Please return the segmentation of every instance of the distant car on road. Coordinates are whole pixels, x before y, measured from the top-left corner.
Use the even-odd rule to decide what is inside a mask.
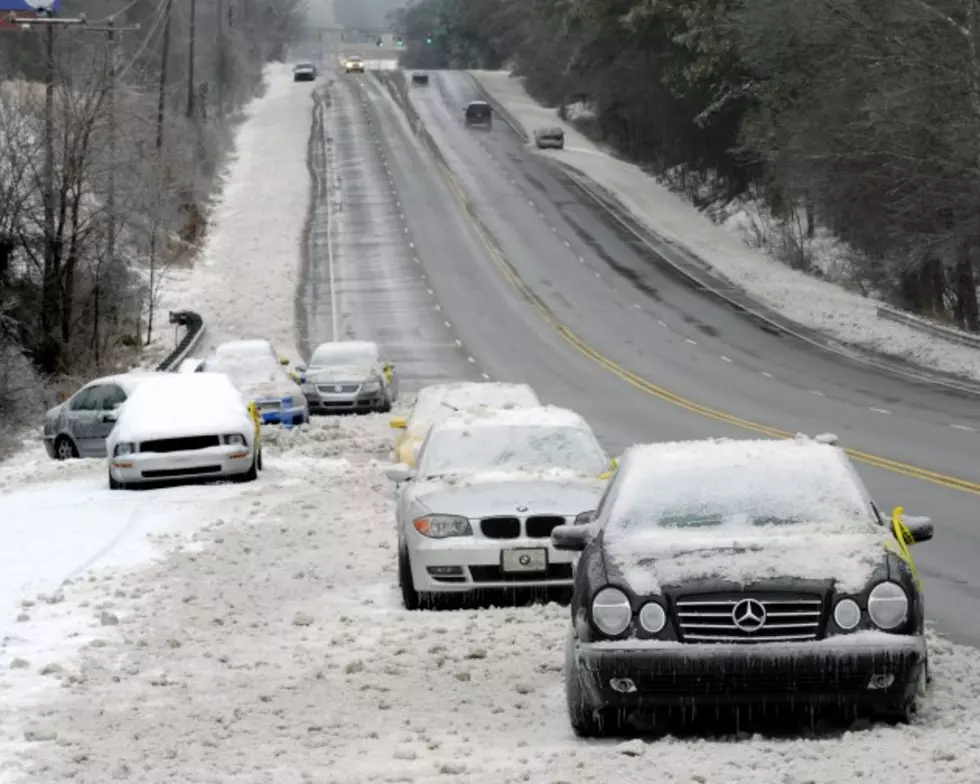
[[[417,453],[431,426],[443,418],[457,411],[466,411],[484,408],[519,408],[540,407],[541,401],[529,385],[497,382],[457,382],[425,386],[418,393],[408,417],[394,417],[389,425],[398,431],[394,443],[395,454],[398,462],[414,465]]]
[[[464,111],[464,119],[466,127],[480,127],[489,129],[492,128],[492,108],[486,101],[473,101],[468,104]]]
[[[107,440],[110,490],[139,485],[185,479],[229,478],[235,481],[254,481],[261,466],[261,437],[257,413],[226,375],[218,373],[178,374],[162,374],[140,385],[119,412],[118,422]]]
[[[389,412],[398,393],[398,381],[394,363],[384,358],[378,344],[370,341],[336,341],[321,344],[315,348],[307,367],[296,367],[301,374],[302,388],[311,413],[365,413],[370,411]]]
[[[345,61],[345,73],[349,74],[352,73],[364,73],[365,67],[363,59],[359,56],[348,56]]]
[[[565,136],[563,129],[556,126],[538,129],[535,131],[534,136],[537,148],[542,149],[546,148],[563,149]]]
[[[429,75],[425,73],[416,72],[412,74],[412,84],[417,85],[423,86],[429,84]]]
[[[311,63],[299,63],[293,67],[293,76],[294,82],[314,81],[317,77],[317,68]]]
[[[88,383],[63,403],[46,412],[43,425],[43,440],[48,456],[58,460],[77,458],[100,458],[106,456],[106,440],[115,425],[116,418],[115,413],[141,383],[159,374],[147,371],[121,374],[99,378]]]
[[[922,594],[908,545],[933,538],[931,522],[881,514],[844,451],[828,443],[801,437],[793,440],[715,440],[633,446],[626,452],[591,522],[583,526],[561,526],[552,531],[552,542],[560,551],[580,551],[565,656],[566,699],[571,726],[580,737],[617,733],[623,721],[638,714],[648,721],[679,708],[694,716],[723,706],[774,710],[780,707],[848,709],[906,722],[929,681]]]
[[[550,532],[557,526],[590,520],[614,465],[583,418],[569,410],[549,406],[523,409],[472,411],[452,414],[432,427],[418,455],[417,469],[401,463],[388,471],[388,477],[399,484],[396,505],[400,589],[406,609],[419,609],[437,595],[520,589],[568,589],[572,584],[574,555],[551,547]]]
[[[199,365],[198,372],[210,372],[225,373],[245,396],[256,405],[263,422],[296,425],[308,422],[309,416],[307,401],[298,383],[285,369],[288,359],[279,356],[269,340],[258,339],[232,341],[221,344]]]

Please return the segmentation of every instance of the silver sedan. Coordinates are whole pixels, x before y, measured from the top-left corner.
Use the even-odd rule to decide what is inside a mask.
[[[455,413],[432,427],[419,454],[417,470],[401,463],[387,473],[398,485],[396,510],[399,547],[399,580],[403,601],[409,610],[430,604],[435,595],[518,588],[566,588],[572,585],[573,554],[555,549],[550,542],[551,531],[558,525],[588,522],[615,464],[603,451],[587,423],[574,412],[552,407]]]
[[[295,368],[300,374],[302,389],[312,413],[366,413],[372,411],[389,412],[398,394],[398,379],[394,363],[385,358],[377,342],[352,340],[328,342],[318,345],[311,356],[308,366]]]

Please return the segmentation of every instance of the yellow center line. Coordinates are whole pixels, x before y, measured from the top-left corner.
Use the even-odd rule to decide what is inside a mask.
[[[695,402],[655,384],[600,353],[557,318],[539,296],[532,291],[505,257],[494,239],[486,229],[448,166],[436,158],[439,167],[453,195],[470,218],[479,237],[497,266],[515,289],[529,302],[536,313],[575,350],[632,386],[652,396],[698,415],[769,437],[786,439],[795,437],[795,433],[736,416]],[[941,473],[856,449],[842,447],[851,458],[866,464],[950,489],[980,496],[980,483]]]

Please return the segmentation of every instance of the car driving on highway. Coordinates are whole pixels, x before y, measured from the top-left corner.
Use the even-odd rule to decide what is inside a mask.
[[[565,136],[563,129],[556,126],[536,129],[534,135],[536,147],[540,149],[550,148],[557,149],[563,149]]]
[[[529,385],[497,382],[458,382],[432,385],[420,389],[408,417],[394,417],[389,425],[398,431],[394,443],[395,459],[412,467],[415,463],[417,453],[431,426],[442,418],[455,412],[484,408],[538,407],[542,403]]]
[[[370,341],[335,341],[318,345],[312,354],[308,366],[296,368],[301,373],[302,389],[312,413],[364,413],[372,411],[388,412],[398,393],[398,379],[394,363],[384,357],[378,344]]]
[[[229,341],[221,344],[198,366],[198,372],[226,373],[246,398],[255,404],[264,423],[277,423],[295,425],[308,422],[309,416],[307,401],[299,385],[285,369],[286,360],[279,355],[267,339]]]
[[[359,56],[352,56],[347,57],[344,65],[345,69],[345,73],[349,74],[352,73],[364,73],[365,68],[363,59]]]
[[[142,382],[157,375],[153,372],[142,372],[138,371],[95,379],[84,386],[67,400],[46,412],[42,432],[44,445],[49,456],[58,460],[77,458],[101,458],[106,456],[106,439],[115,425],[115,413]]]
[[[315,81],[317,74],[316,67],[311,63],[299,63],[293,67],[293,82]]]
[[[464,123],[466,127],[479,127],[488,129],[492,128],[492,107],[485,101],[472,101],[464,108]]]
[[[922,598],[908,544],[932,538],[932,523],[882,515],[842,449],[800,437],[784,441],[703,441],[634,446],[626,452],[589,525],[556,527],[551,538],[559,551],[579,552],[565,660],[567,706],[573,731],[582,736],[616,733],[624,717],[683,709],[690,712],[726,706],[748,706],[758,711],[783,707],[842,707],[904,721],[912,714],[925,687],[928,669]]]
[[[225,374],[204,372],[192,374],[162,373],[140,385],[118,412],[118,420],[107,441],[109,489],[121,489],[161,482],[226,478],[236,481],[253,481],[261,467],[261,444],[258,414]]]
[[[521,588],[551,589],[571,586],[574,554],[553,549],[549,537],[556,525],[580,523],[590,516],[614,465],[583,418],[569,410],[550,407],[456,413],[433,425],[419,453],[417,470],[402,463],[389,470],[388,477],[399,484],[396,503],[399,583],[405,607],[412,610],[429,604],[435,596]]]

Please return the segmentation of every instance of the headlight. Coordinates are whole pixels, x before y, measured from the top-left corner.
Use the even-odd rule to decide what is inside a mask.
[[[601,632],[609,636],[617,636],[628,628],[632,615],[632,609],[628,598],[624,592],[617,588],[607,587],[598,592],[592,602],[592,618],[595,625]]]
[[[228,445],[245,446],[247,442],[244,436],[239,434],[231,434],[223,436],[224,443]]]
[[[594,510],[584,512],[580,513],[576,516],[574,523],[576,525],[587,524],[591,522],[594,516],[595,512]]]
[[[378,392],[381,388],[381,383],[376,380],[372,380],[364,383],[362,387],[362,391],[367,392]]]
[[[834,608],[834,619],[837,625],[845,631],[849,631],[857,627],[861,619],[861,610],[857,603],[851,599],[841,599]]]
[[[904,589],[898,584],[891,582],[881,582],[870,593],[868,601],[868,608],[869,616],[876,626],[884,630],[890,630],[898,627],[908,619],[909,599]]]
[[[468,536],[473,534],[468,518],[454,515],[433,514],[414,519],[414,527],[420,534],[432,538],[445,538],[457,536]]]
[[[666,614],[661,605],[655,602],[649,602],[642,607],[639,614],[639,622],[641,627],[646,631],[652,634],[656,634],[663,630],[666,623]]]
[[[135,443],[126,442],[124,443],[119,443],[115,446],[113,454],[114,457],[127,455],[137,452]]]

